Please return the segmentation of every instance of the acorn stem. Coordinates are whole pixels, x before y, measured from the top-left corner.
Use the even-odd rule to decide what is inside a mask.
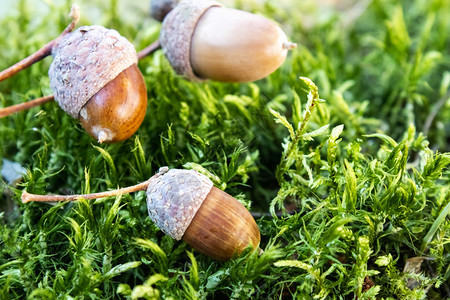
[[[38,98],[22,103],[3,108],[0,108],[0,118],[2,118],[21,111],[35,107],[40,105],[54,100],[54,95],[48,95],[50,96],[46,96]]]
[[[31,201],[40,202],[45,202],[68,201],[75,201],[80,199],[84,199],[88,200],[102,198],[107,197],[116,196],[133,192],[146,190],[152,177],[148,180],[133,186],[118,189],[109,191],[89,194],[71,195],[38,195],[29,193],[25,191],[21,195],[22,203],[26,203]]]
[[[79,5],[73,4],[69,15],[72,19],[72,21],[58,37],[45,45],[37,51],[31,55],[10,67],[0,72],[0,82],[27,68],[33,64],[41,60],[50,55],[55,44],[65,35],[69,33],[73,30],[77,23],[79,19],[80,13]]]
[[[100,144],[104,142],[108,136],[106,132],[102,130],[102,132],[101,130],[98,134],[98,143]]]
[[[140,60],[150,55],[156,51],[161,48],[160,42],[159,39],[157,40],[145,48],[138,52],[138,60]]]
[[[283,43],[283,49],[289,50],[293,49],[297,47],[297,43],[289,42],[290,41]]]

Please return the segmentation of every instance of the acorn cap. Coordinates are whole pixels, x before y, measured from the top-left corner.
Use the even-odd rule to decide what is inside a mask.
[[[84,26],[80,27],[75,31],[64,36],[52,50],[53,61],[49,70],[50,86],[60,107],[74,118],[78,119],[79,112],[89,99],[120,73],[138,61],[137,54],[133,44],[119,34],[116,30],[108,29],[98,25],[92,26]]]
[[[150,217],[157,226],[165,233],[177,240],[181,239],[192,220],[213,186],[212,182],[209,178],[195,170],[168,169],[167,167],[162,167],[155,176],[152,177],[149,183],[147,191],[147,206]]]
[[[198,21],[206,10],[211,7],[216,6],[220,7],[224,5],[214,1],[204,0],[183,0],[164,18],[160,33],[160,42],[165,55],[175,72],[191,80],[203,80],[196,76],[192,68],[190,61],[190,45],[191,39]]]

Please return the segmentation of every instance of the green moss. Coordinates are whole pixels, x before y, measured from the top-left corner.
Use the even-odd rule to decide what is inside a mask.
[[[444,0],[391,1],[387,0],[360,1],[360,6],[330,6],[331,1],[230,1],[229,5],[247,9],[276,20],[299,46],[290,53],[285,64],[268,78],[248,84],[190,83],[174,74],[160,50],[138,63],[147,84],[149,100],[146,118],[135,136],[119,145],[97,145],[80,126],[53,102],[0,120],[0,162],[6,159],[20,163],[27,171],[18,187],[5,182],[0,183],[0,299],[45,299],[62,298],[91,299],[140,298],[194,299],[198,298],[273,299],[441,299],[449,297],[450,259],[449,253],[450,77],[450,3]],[[143,192],[113,198],[52,205],[20,202],[21,190],[39,194],[96,192],[143,182],[164,165],[171,167],[196,169],[208,175],[216,185],[243,202],[255,216],[262,235],[262,254],[249,253],[225,263],[210,260],[183,242],[178,242],[162,234],[148,217]],[[69,1],[41,1],[23,0],[0,5],[0,55],[0,70],[15,63],[58,35],[68,22]],[[148,2],[97,1],[79,1],[82,14],[80,25],[97,24],[116,29],[140,50],[157,38],[160,25],[147,16]],[[51,57],[0,83],[0,108],[51,93],[47,73]],[[418,272],[405,272],[405,265],[417,257]]]

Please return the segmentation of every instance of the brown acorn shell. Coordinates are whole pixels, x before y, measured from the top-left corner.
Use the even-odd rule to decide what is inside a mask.
[[[137,65],[134,64],[121,72],[94,95],[89,100],[81,109],[79,115],[79,119],[80,123],[87,133],[99,142],[113,143],[126,140],[138,130],[145,117],[147,106],[147,93],[145,81]]]
[[[187,79],[200,81],[203,80],[195,75],[190,62],[190,55],[191,39],[198,21],[206,10],[214,6],[220,7],[224,5],[214,1],[204,0],[183,0],[164,18],[160,33],[160,40],[161,46],[165,55],[175,72],[187,78]]]
[[[260,240],[260,233],[257,224],[252,216],[245,206],[230,195],[215,187],[213,187],[198,210],[186,231],[182,239],[202,253],[214,259],[225,261],[237,256],[249,247],[255,249],[259,246]]]
[[[52,50],[53,61],[49,70],[50,86],[55,95],[55,99],[62,109],[74,118],[78,119],[80,110],[87,102],[96,93],[120,73],[138,61],[136,50],[133,45],[125,38],[120,35],[116,30],[108,29],[98,25],[92,26],[83,26],[71,33],[64,36]]]

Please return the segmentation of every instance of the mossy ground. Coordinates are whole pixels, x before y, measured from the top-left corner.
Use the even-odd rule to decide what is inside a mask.
[[[118,298],[215,299],[444,299],[450,297],[450,183],[450,2],[445,0],[423,0],[403,1],[383,0],[361,1],[267,1],[227,1],[229,5],[264,15],[276,21],[299,46],[290,53],[285,64],[268,78],[248,84],[190,83],[175,75],[160,51],[138,63],[147,83],[149,100],[147,115],[136,135],[124,142],[112,145],[99,145],[84,133],[83,129],[53,102],[0,120],[0,163],[5,159],[17,162],[27,170],[20,184],[14,187],[3,181],[0,187],[0,299],[114,299]],[[114,198],[53,205],[20,202],[21,191],[64,194],[95,192],[135,184],[149,178],[161,165],[179,168],[195,168],[208,175],[216,185],[244,203],[255,216],[261,231],[263,254],[249,253],[225,263],[210,260],[187,245],[163,235],[148,218],[144,192]],[[4,69],[38,49],[66,27],[71,1],[43,1],[19,0],[0,3],[0,69]],[[79,0],[82,14],[80,25],[97,24],[116,29],[140,50],[157,38],[160,25],[148,18],[146,1]],[[0,108],[50,94],[47,72],[51,57],[0,83]]]

